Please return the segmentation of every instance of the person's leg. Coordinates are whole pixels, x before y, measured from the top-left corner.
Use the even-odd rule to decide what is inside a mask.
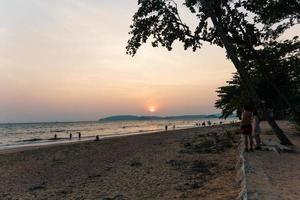
[[[245,151],[248,151],[248,138],[247,134],[244,134],[243,136],[245,139]]]
[[[250,150],[253,151],[253,138],[251,134],[248,135],[250,142]]]
[[[257,134],[255,136],[256,145],[256,149],[261,149],[261,141],[260,136],[261,135]]]
[[[261,143],[261,139],[259,134],[257,134],[256,136],[257,140],[256,138],[257,142],[257,143],[260,147]]]

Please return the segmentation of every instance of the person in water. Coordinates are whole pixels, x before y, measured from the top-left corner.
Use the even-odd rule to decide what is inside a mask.
[[[242,113],[241,119],[240,130],[241,128],[241,133],[244,137],[245,139],[245,151],[248,152],[249,150],[249,142],[250,144],[250,151],[253,151],[253,146],[252,129],[252,123],[253,115],[251,106],[247,105],[243,107],[245,108],[244,109]]]

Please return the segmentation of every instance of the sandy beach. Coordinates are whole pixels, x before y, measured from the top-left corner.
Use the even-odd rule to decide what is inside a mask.
[[[228,132],[235,133],[237,125],[224,125],[212,127],[187,129],[107,139],[100,141],[93,141],[18,149],[0,152],[0,200],[13,199],[118,199],[220,199],[224,200],[235,199],[238,194],[239,188],[235,181],[236,173],[235,167],[237,156],[237,147],[238,135],[232,134],[228,136]],[[231,135],[237,137],[232,139]]]

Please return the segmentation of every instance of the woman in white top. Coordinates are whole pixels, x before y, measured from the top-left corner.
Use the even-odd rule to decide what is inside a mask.
[[[256,148],[254,149],[261,149],[261,140],[260,135],[261,131],[260,124],[260,120],[258,114],[259,113],[255,110],[253,113],[253,122],[254,132],[254,136],[256,143]]]

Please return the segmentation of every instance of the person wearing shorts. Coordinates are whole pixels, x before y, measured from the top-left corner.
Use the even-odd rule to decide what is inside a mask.
[[[240,123],[241,134],[244,136],[245,140],[245,151],[248,152],[249,150],[249,143],[250,145],[250,151],[253,151],[253,146],[252,127],[252,123],[253,115],[251,106],[247,105],[245,107],[244,105],[244,110],[241,117],[241,125]]]

